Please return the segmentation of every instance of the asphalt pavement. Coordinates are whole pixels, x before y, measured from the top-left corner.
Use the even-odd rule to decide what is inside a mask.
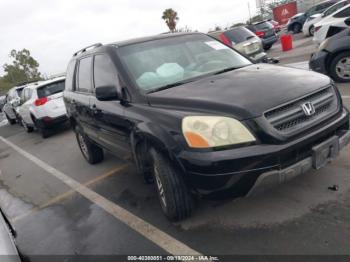
[[[37,132],[28,134],[18,125],[11,126],[0,120],[0,168],[0,206],[6,213],[18,232],[17,243],[21,252],[35,261],[41,258],[33,255],[104,255],[119,254],[126,255],[137,254],[141,255],[170,254],[177,255],[192,254],[222,255],[226,254],[243,255],[329,255],[350,254],[350,162],[350,147],[346,148],[337,159],[323,169],[310,172],[264,194],[255,197],[217,202],[205,200],[197,201],[193,216],[185,221],[174,223],[169,222],[162,214],[153,185],[146,185],[138,174],[129,156],[116,157],[107,153],[103,163],[92,166],[85,161],[77,146],[74,133],[67,127],[62,127],[49,138],[44,140]],[[295,41],[295,48],[288,52],[282,53],[278,44],[271,49],[270,55],[280,57],[282,66],[304,66],[310,56],[310,51],[315,49],[310,40],[299,35]],[[338,86],[344,98],[344,103],[350,107],[350,84],[343,84]],[[334,185],[340,187],[336,191],[328,189]]]

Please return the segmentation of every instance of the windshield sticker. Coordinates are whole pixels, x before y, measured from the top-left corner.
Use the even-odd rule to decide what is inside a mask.
[[[212,48],[216,50],[229,49],[227,46],[217,41],[208,41],[204,43],[206,44]]]

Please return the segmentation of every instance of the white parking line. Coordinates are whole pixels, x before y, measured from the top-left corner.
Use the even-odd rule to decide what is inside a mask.
[[[200,253],[192,249],[183,243],[138,217],[116,204],[103,197],[70,177],[44,162],[38,158],[20,148],[15,144],[0,136],[0,140],[31,161],[70,187],[74,190],[82,195],[128,226],[172,255],[201,255]]]

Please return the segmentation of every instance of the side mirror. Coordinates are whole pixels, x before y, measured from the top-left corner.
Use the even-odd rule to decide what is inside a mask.
[[[115,86],[99,86],[101,87],[96,87],[95,92],[96,98],[101,101],[105,101],[118,100],[118,95],[117,90]]]

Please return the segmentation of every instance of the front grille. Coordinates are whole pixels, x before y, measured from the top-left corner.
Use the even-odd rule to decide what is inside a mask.
[[[334,114],[337,110],[338,106],[338,100],[334,88],[331,86],[293,101],[282,105],[263,113],[268,122],[279,132],[285,135],[291,135],[302,131],[312,126],[329,117]],[[312,116],[307,116],[304,112],[302,108],[302,104],[310,102],[315,108],[315,112]]]

